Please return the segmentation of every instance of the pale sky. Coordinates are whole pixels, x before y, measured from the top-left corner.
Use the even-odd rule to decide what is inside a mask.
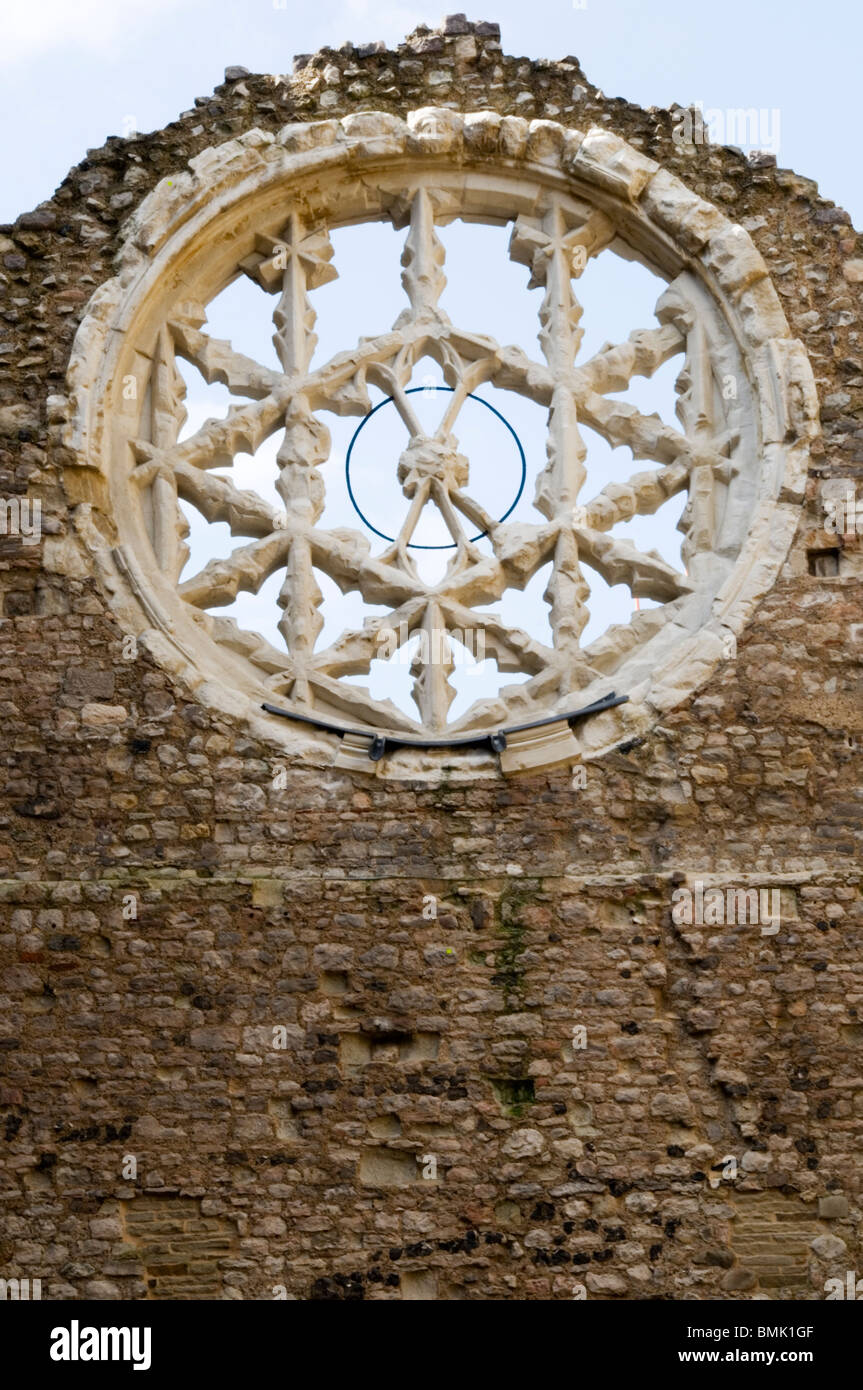
[[[382,0],[290,0],[280,9],[270,0],[148,0],[142,5],[110,0],[4,0],[0,8],[0,128],[4,133],[1,218],[8,220],[49,196],[71,165],[134,117],[141,132],[161,127],[222,81],[225,65],[242,64],[253,71],[290,72],[293,55],[351,39],[358,43],[382,38],[394,44],[419,21],[435,25],[445,11],[434,4],[390,4]],[[726,0],[696,6],[676,0],[587,0],[584,9],[567,0],[490,0],[489,7],[469,11],[469,19],[493,19],[501,23],[504,52],[552,58],[576,54],[590,80],[611,96],[621,96],[645,106],[703,101],[706,107],[776,109],[782,114],[779,163],[818,180],[823,194],[848,209],[858,226],[863,224],[863,196],[857,134],[863,22],[859,0]]]

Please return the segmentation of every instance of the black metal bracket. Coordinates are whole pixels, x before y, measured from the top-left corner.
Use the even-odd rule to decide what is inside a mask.
[[[611,692],[599,700],[581,709],[555,715],[488,733],[474,734],[448,739],[415,739],[397,734],[382,734],[375,730],[350,728],[264,702],[261,707],[267,712],[334,733],[341,737],[349,735],[370,739],[368,754],[371,761],[378,762],[390,751],[402,747],[430,749],[489,745],[497,754],[506,749],[508,735],[567,721],[572,722],[626,703],[630,697]]]

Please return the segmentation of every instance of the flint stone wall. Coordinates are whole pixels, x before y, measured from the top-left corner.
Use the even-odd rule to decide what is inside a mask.
[[[860,314],[863,247],[848,218],[803,177],[727,148],[676,145],[673,110],[642,110],[593,88],[574,57],[551,63],[503,56],[496,27],[452,17],[440,32],[419,31],[392,53],[377,44],[302,57],[286,79],[228,70],[225,83],[165,129],[92,149],[49,201],[0,230],[0,493],[42,499],[42,544],[1,536],[0,1155],[0,1276],[42,1278],[43,1297],[296,1298],[570,1298],[579,1283],[591,1298],[824,1297],[824,1281],[859,1267],[863,1114],[863,911],[860,864],[863,617],[858,543],[823,532],[822,484],[863,474]],[[573,790],[567,772],[433,787],[290,767],[285,789],[273,788],[273,751],[197,704],[145,655],[122,660],[122,633],[73,531],[48,399],[61,391],[73,336],[89,298],[111,274],[121,226],[156,183],[203,150],[246,132],[367,109],[404,113],[428,103],[609,127],[743,224],[766,259],[793,332],[807,345],[823,418],[797,537],[782,575],[721,671],[645,739],[591,764],[586,788]],[[695,881],[781,889],[782,928],[674,926],[669,912],[674,884]]]

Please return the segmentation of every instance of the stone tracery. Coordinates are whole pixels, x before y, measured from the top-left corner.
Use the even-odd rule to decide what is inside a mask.
[[[125,431],[134,462],[127,474],[160,575],[216,643],[252,668],[266,697],[382,731],[460,733],[561,711],[605,694],[617,680],[636,688],[681,641],[706,626],[759,515],[764,526],[786,481],[764,451],[806,440],[807,383],[767,293],[766,273],[746,234],[608,132],[565,133],[548,122],[532,123],[534,160],[526,169],[499,155],[466,171],[457,158],[433,171],[387,158],[394,144],[425,136],[424,154],[446,155],[455,123],[480,147],[506,123],[489,112],[467,118],[426,110],[405,125],[388,117],[360,116],[303,128],[301,156],[319,137],[324,173],[334,140],[374,159],[374,171],[359,186],[350,173],[303,190],[275,233],[252,229],[253,247],[222,280],[241,270],[277,299],[273,317],[280,373],[205,335],[205,299],[176,294],[155,326],[145,410]],[[509,253],[544,291],[540,312],[541,362],[451,322],[438,303],[445,282],[444,253],[435,224],[457,217],[513,222]],[[406,448],[394,464],[409,506],[393,543],[377,554],[360,531],[321,528],[329,437],[321,413],[367,415],[372,385],[391,397],[407,430]],[[408,304],[392,328],[312,370],[315,315],[308,295],[337,275],[327,226],[384,217],[406,227],[402,278]],[[544,523],[500,523],[469,495],[469,461],[459,454],[455,427],[464,400],[484,382],[524,395],[548,408],[547,464],[536,480],[535,504]],[[591,258],[622,242],[646,259],[631,209],[646,192],[664,229],[699,247],[725,302],[687,260],[658,243],[669,284],[656,305],[659,323],[577,365],[581,311],[574,284]],[[453,665],[446,641],[427,642],[414,668],[418,721],[340,677],[369,671],[384,629],[404,632],[479,631],[500,670],[528,676],[448,725]],[[613,532],[618,523],[652,512],[685,490],[683,573]],[[230,603],[241,589],[255,592],[278,570],[284,574],[279,601],[286,652],[203,610]],[[526,583],[548,562],[551,647],[475,609]],[[585,566],[657,604],[583,648],[579,640],[588,618]],[[322,622],[315,568],[389,611],[316,651]],[[178,444],[183,398],[176,355],[245,401]],[[680,353],[680,430],[612,397]],[[196,506],[208,522],[225,521],[244,544],[179,582],[187,556],[178,499]],[[279,514],[260,496],[213,472],[279,430]],[[656,466],[582,497],[589,471],[579,423]],[[411,537],[427,504],[439,509],[455,549],[443,580],[424,583],[410,552]],[[425,355],[438,360],[450,392],[434,435],[423,431],[407,392],[413,367]],[[568,180],[550,178],[560,139],[577,147]],[[473,529],[489,536],[493,554],[484,554],[469,538]],[[720,387],[725,378],[736,383],[730,402]]]

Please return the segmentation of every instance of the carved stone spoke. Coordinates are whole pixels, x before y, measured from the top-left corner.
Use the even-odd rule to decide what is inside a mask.
[[[412,695],[419,710],[422,723],[432,731],[439,732],[445,728],[447,712],[457,692],[448,679],[454,668],[453,653],[441,606],[437,601],[429,600],[419,630],[421,641],[411,667],[411,674],[415,677]]]
[[[173,470],[179,496],[196,507],[210,523],[227,522],[233,535],[260,537],[266,536],[282,525],[282,519],[275,516],[272,507],[254,491],[237,488],[230,479],[208,473],[179,460]]]
[[[403,311],[396,321],[395,329],[414,323],[427,321],[448,322],[448,318],[438,306],[438,301],[446,285],[446,277],[443,271],[445,252],[435,232],[434,211],[431,195],[426,188],[420,186],[412,200],[410,227],[402,257],[403,272],[402,281],[410,302],[410,308]]]
[[[179,585],[180,594],[188,602],[202,608],[230,604],[241,590],[257,593],[261,586],[284,562],[289,549],[289,540],[285,533],[275,533],[248,546],[235,550],[230,557],[213,559],[206,564],[199,574]]]
[[[185,414],[182,404],[184,385],[175,367],[172,342],[168,331],[164,329],[158,335],[153,361],[150,388],[150,435],[155,451],[164,451],[173,444]],[[178,578],[189,552],[182,540],[188,529],[182,520],[177,505],[177,484],[170,468],[156,467],[151,489],[153,546],[159,567],[174,580]]]

